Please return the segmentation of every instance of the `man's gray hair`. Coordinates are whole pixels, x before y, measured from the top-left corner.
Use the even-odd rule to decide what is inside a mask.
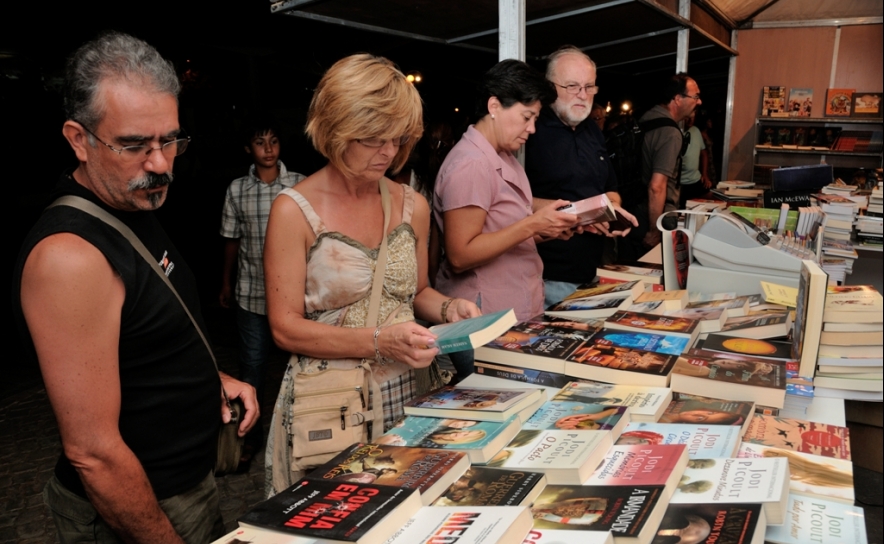
[[[576,55],[583,58],[591,64],[594,70],[596,66],[595,62],[584,52],[575,46],[571,45],[564,45],[548,56],[548,59],[546,73],[546,78],[551,81],[552,80],[556,65],[560,58],[567,55]]]
[[[162,58],[155,48],[141,40],[120,32],[108,32],[81,46],[67,61],[64,90],[64,103],[66,118],[82,123],[93,130],[103,117],[104,107],[98,96],[101,83],[108,80],[124,80],[138,86],[150,88],[157,92],[169,94],[177,98],[181,86],[172,63]]]

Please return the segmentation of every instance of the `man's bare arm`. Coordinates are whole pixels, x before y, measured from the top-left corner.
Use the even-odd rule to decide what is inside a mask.
[[[121,311],[126,294],[122,281],[99,250],[75,234],[63,233],[48,237],[37,244],[27,259],[23,274],[21,294],[23,312],[35,346],[47,392],[58,422],[64,453],[80,475],[90,501],[104,520],[127,542],[182,542],[159,505],[141,464],[119,435],[120,393],[118,352]]]
[[[664,211],[668,179],[667,176],[661,173],[655,172],[651,178],[648,189],[648,195],[649,199],[648,206],[649,221],[647,233],[644,238],[645,245],[651,247],[656,246],[660,241],[661,237],[660,232],[656,226],[657,219]]]

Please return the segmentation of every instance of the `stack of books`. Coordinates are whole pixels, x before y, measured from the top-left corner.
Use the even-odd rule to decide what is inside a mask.
[[[882,400],[882,373],[884,369],[884,303],[881,295],[873,286],[829,286],[827,290],[818,358],[818,365],[814,383],[815,394],[820,396],[861,400]]]

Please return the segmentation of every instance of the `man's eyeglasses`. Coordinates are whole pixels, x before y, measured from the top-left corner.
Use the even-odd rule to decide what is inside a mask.
[[[699,93],[696,95],[690,95],[682,93],[678,93],[683,97],[693,99],[697,101],[698,101],[702,98],[701,97]]]
[[[385,146],[389,141],[395,147],[401,147],[407,145],[410,139],[409,135],[391,139],[373,138],[356,139],[355,141],[367,147],[374,148],[379,148]]]
[[[561,85],[556,83],[553,83],[559,87],[565,89],[568,94],[575,95],[579,94],[582,89],[588,95],[596,95],[599,91],[599,86],[595,85],[586,85],[584,86],[576,84]]]
[[[102,144],[120,156],[125,161],[132,163],[144,162],[154,150],[159,150],[168,159],[181,155],[187,148],[191,138],[187,136],[163,143],[160,147],[155,147],[145,144],[134,145],[117,148],[103,141],[83,123],[78,121],[74,120],[82,126],[88,133]]]

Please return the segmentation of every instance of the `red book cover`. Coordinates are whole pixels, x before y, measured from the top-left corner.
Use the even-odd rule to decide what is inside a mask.
[[[687,463],[687,446],[680,444],[637,444],[633,445],[616,445],[611,448],[600,466],[584,484],[589,485],[667,485],[674,471],[680,477]]]

